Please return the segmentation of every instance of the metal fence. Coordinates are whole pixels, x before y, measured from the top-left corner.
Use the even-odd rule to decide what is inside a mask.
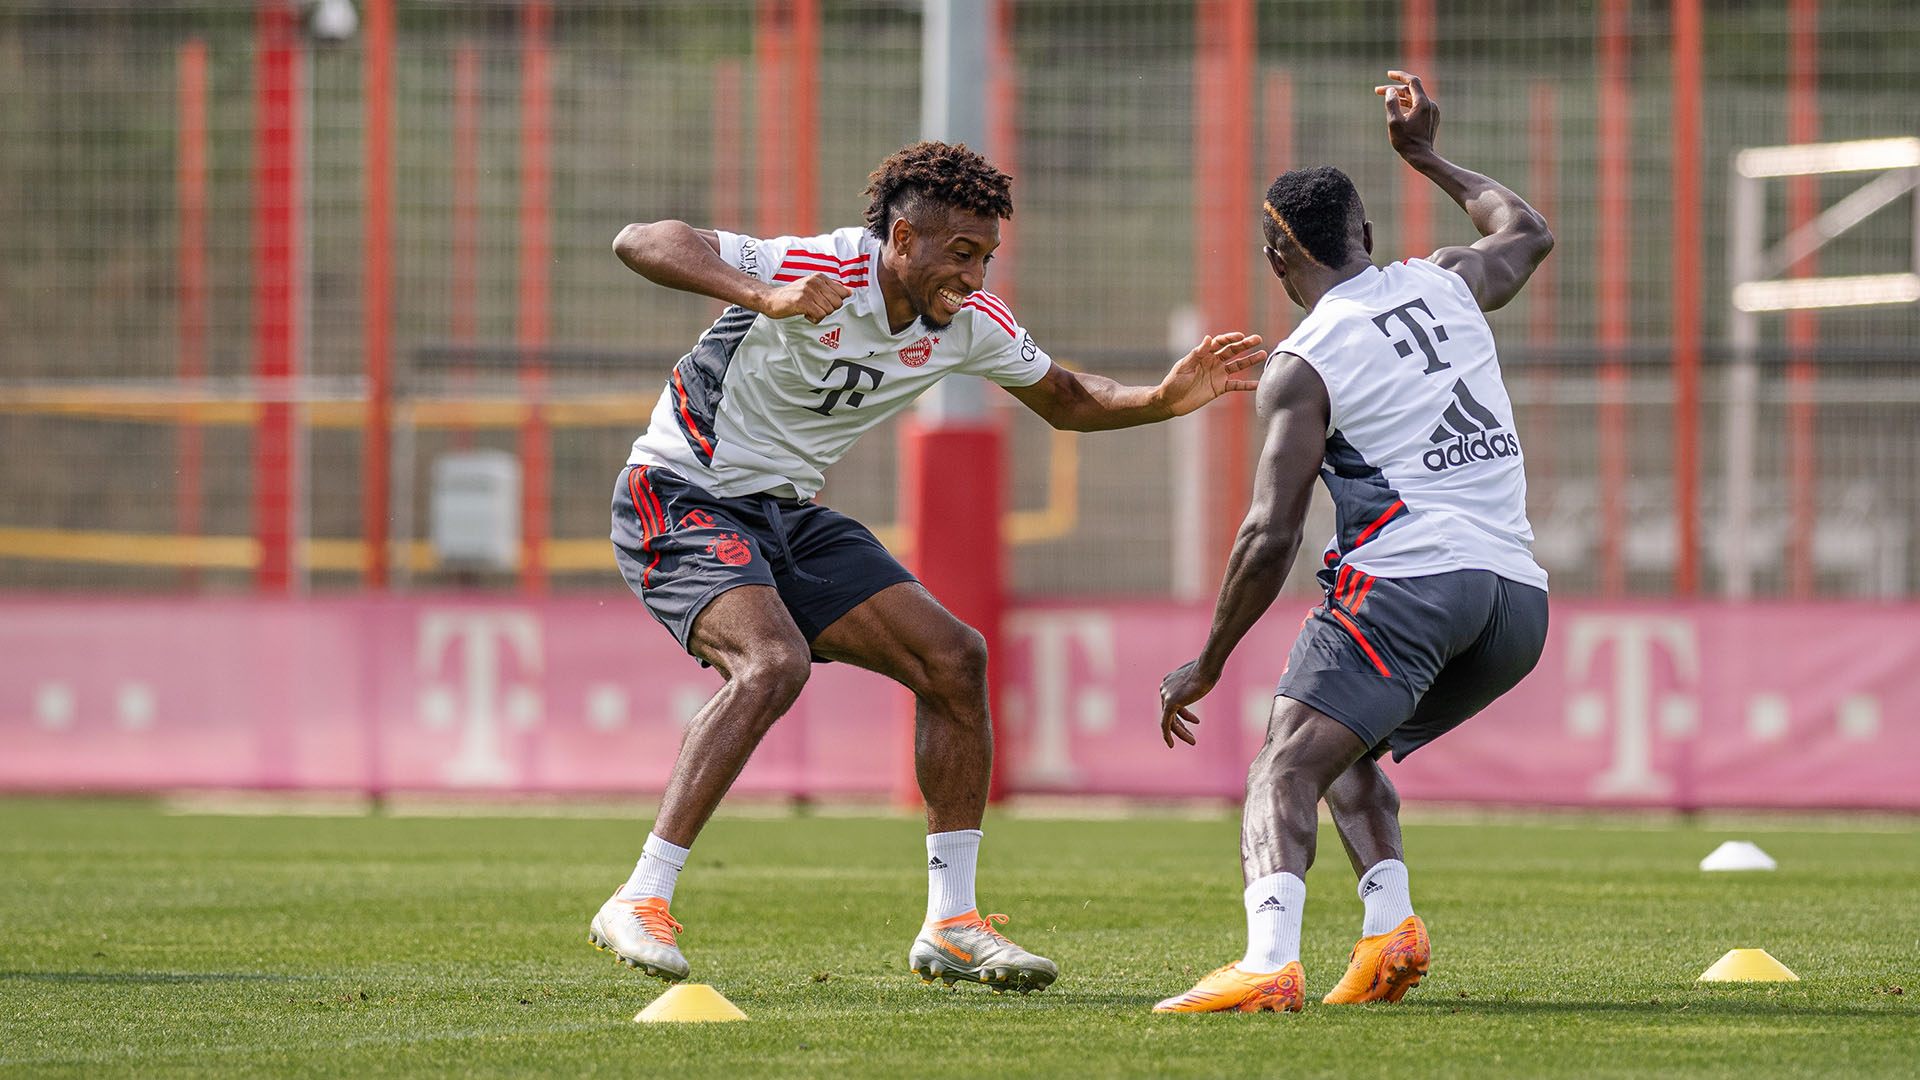
[[[393,585],[619,589],[604,540],[609,487],[669,365],[714,314],[715,304],[650,286],[621,268],[606,247],[623,223],[669,217],[769,234],[856,223],[866,171],[918,132],[920,4],[821,0],[393,4],[389,144],[370,140],[372,2],[348,39],[315,38],[312,11],[268,2],[0,3],[0,587],[250,590],[280,549],[293,586],[354,590],[367,582],[369,431],[382,426]],[[995,23],[988,151],[1016,175],[1016,219],[990,282],[1055,357],[1136,381],[1158,378],[1172,327],[1227,318],[1277,338],[1294,315],[1262,279],[1254,212],[1267,178],[1290,165],[1331,162],[1350,172],[1367,201],[1383,258],[1472,239],[1466,219],[1393,159],[1371,88],[1390,66],[1422,70],[1443,106],[1442,151],[1528,194],[1551,217],[1560,247],[1520,300],[1494,317],[1527,448],[1539,552],[1561,588],[1607,594],[1720,589],[1730,545],[1746,544],[1757,594],[1911,595],[1920,504],[1913,304],[1763,319],[1751,527],[1726,534],[1729,161],[1740,147],[1913,134],[1920,24],[1893,0],[1548,4],[1419,0],[1269,0],[1265,3],[1005,0],[983,6]],[[1020,593],[1167,594],[1178,575],[1180,460],[1174,426],[1066,438],[1009,407],[1012,579]],[[452,569],[424,541],[435,459],[475,446],[513,451],[527,470],[536,574]],[[1916,214],[1908,197],[1823,246],[1818,273],[1876,273],[1915,266]],[[894,518],[895,432],[880,430],[830,473],[825,499],[884,529]],[[1766,207],[1775,239],[1846,194],[1860,178],[1834,176],[1781,185]],[[1675,357],[1698,334],[1698,402],[1676,401]],[[1676,62],[1676,29],[1699,12],[1698,67]],[[367,232],[390,219],[390,262],[377,262]],[[391,386],[391,412],[371,417],[366,401]],[[1699,178],[1697,205],[1676,198],[1691,167]],[[1209,81],[1216,59],[1246,78]],[[1246,474],[1243,446],[1220,483]]]

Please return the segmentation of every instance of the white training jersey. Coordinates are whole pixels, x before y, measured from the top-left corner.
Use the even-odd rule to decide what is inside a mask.
[[[1336,505],[1336,534],[1324,559],[1326,567],[1348,565],[1377,577],[1402,578],[1466,569],[1488,570],[1510,580],[1545,589],[1548,575],[1531,557],[1523,458],[1490,327],[1463,278],[1427,260],[1416,259],[1368,269],[1330,290],[1275,352],[1298,354],[1320,374],[1332,406],[1322,476]]]
[[[979,375],[1007,387],[1031,386],[1052,366],[1001,300],[986,292],[973,292],[948,326],[934,329],[920,318],[900,333],[892,333],[879,281],[880,244],[865,228],[844,228],[823,236],[761,239],[719,232],[722,259],[765,282],[786,283],[818,272],[839,278],[853,293],[835,313],[816,325],[799,316],[775,320],[740,306],[729,307],[675,366],[646,430],[634,443],[628,463],[664,466],[721,497],[766,493],[805,500],[821,489],[825,469],[844,455],[860,435],[897,413],[943,377],[957,373]]]

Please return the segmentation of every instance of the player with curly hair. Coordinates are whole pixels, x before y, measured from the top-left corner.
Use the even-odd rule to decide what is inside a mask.
[[[724,684],[692,719],[635,872],[591,920],[590,938],[631,966],[672,982],[689,974],[668,906],[691,845],[767,730],[794,703],[815,660],[841,661],[882,673],[916,695],[915,771],[927,807],[929,896],[925,924],[909,951],[909,966],[927,979],[974,981],[1023,992],[1047,987],[1057,976],[1055,964],[1005,939],[975,903],[974,875],[992,756],[984,638],[946,611],[857,521],[812,501],[827,468],[858,439],[949,374],[976,374],[997,383],[1056,428],[1085,431],[1152,423],[1190,412],[1224,394],[1258,385],[1241,374],[1264,358],[1258,338],[1235,332],[1204,339],[1153,387],[1135,387],[1054,364],[984,283],[1003,219],[1011,216],[1011,178],[965,147],[925,141],[891,155],[869,177],[866,225],[810,237],[755,238],[667,221],[626,226],[613,244],[624,264],[656,284],[713,297],[730,305],[675,368],[615,487],[612,538],[618,563],[630,586],[687,652],[719,671]]]

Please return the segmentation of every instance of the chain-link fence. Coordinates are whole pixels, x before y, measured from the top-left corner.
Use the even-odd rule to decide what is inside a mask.
[[[1389,67],[1419,67],[1444,108],[1441,150],[1534,198],[1555,225],[1559,248],[1520,300],[1494,316],[1528,454],[1539,554],[1564,590],[1663,593],[1679,580],[1683,474],[1697,524],[1698,588],[1718,590],[1731,545],[1745,544],[1757,593],[1910,594],[1920,522],[1920,401],[1907,359],[1920,328],[1912,303],[1763,319],[1750,527],[1737,538],[1720,529],[1728,499],[1729,160],[1743,146],[1912,135],[1920,25],[1894,0],[1704,3],[1697,144],[1676,143],[1675,9],[1667,4],[1286,0],[995,2],[987,149],[1016,175],[1016,217],[990,282],[1053,355],[1076,366],[1138,381],[1157,379],[1186,312],[1214,310],[1202,267],[1227,266],[1251,288],[1250,327],[1276,339],[1295,315],[1263,276],[1255,214],[1264,184],[1279,168],[1327,161],[1351,174],[1368,203],[1383,259],[1473,238],[1463,214],[1415,182],[1389,151],[1374,86]],[[311,4],[277,22],[273,2],[0,3],[0,584],[16,587],[251,588],[275,543],[314,589],[361,586],[369,414],[367,26],[338,41],[314,36]],[[769,234],[857,223],[866,171],[919,132],[920,4],[829,0],[402,2],[392,36],[391,534],[395,583],[511,586],[526,574],[448,567],[427,542],[436,461],[461,449],[508,450],[524,467],[542,579],[562,588],[619,589],[605,541],[609,487],[670,365],[716,312],[713,302],[647,285],[613,260],[607,245],[625,222],[670,218]],[[1166,593],[1177,573],[1183,470],[1173,425],[1063,438],[1009,404],[1014,586],[1021,592]],[[1912,270],[1917,224],[1909,196],[1829,241],[1816,257],[1823,275]],[[824,498],[885,531],[894,514],[896,432],[874,431],[830,474]],[[1776,240],[1865,179],[1833,174],[1769,196],[1767,227]],[[1697,410],[1675,405],[1675,297],[1695,297],[1702,349]],[[1235,12],[1251,22],[1249,80],[1225,91],[1199,88]],[[1208,177],[1218,99],[1239,110],[1247,176]],[[1198,251],[1210,191],[1238,191],[1241,246]],[[1674,211],[1688,144],[1700,178],[1698,228]],[[1320,508],[1308,544],[1331,529]]]

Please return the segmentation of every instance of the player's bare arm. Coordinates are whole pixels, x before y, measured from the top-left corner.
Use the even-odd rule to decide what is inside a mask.
[[[1188,726],[1200,722],[1190,707],[1214,688],[1233,649],[1276,598],[1298,551],[1313,484],[1325,455],[1330,406],[1324,383],[1305,359],[1282,352],[1261,379],[1256,403],[1267,432],[1256,471],[1252,505],[1235,538],[1208,639],[1199,657],[1166,676],[1161,687],[1163,738],[1170,748],[1176,737],[1191,745],[1197,741]]]
[[[1252,391],[1259,386],[1258,378],[1243,374],[1266,359],[1260,336],[1235,332],[1207,337],[1173,366],[1157,387],[1128,386],[1101,375],[1072,371],[1056,362],[1045,377],[1028,387],[1008,388],[1011,394],[1056,429],[1079,431],[1109,430],[1162,421],[1194,411],[1226,393]]]
[[[1433,254],[1432,261],[1460,275],[1467,282],[1482,310],[1490,311],[1502,307],[1514,297],[1554,246],[1554,238],[1544,218],[1518,195],[1492,179],[1449,162],[1434,149],[1440,110],[1432,97],[1426,93],[1418,76],[1395,70],[1388,73],[1392,84],[1374,88],[1385,99],[1390,143],[1403,159],[1433,182],[1464,209],[1483,238],[1469,247],[1444,247]]]
[[[721,258],[718,235],[710,230],[700,230],[676,219],[657,222],[628,224],[617,236],[612,248],[626,266],[655,284],[706,296],[753,310],[776,320],[798,316],[817,324],[837,310],[852,293],[842,282],[823,274],[813,274],[796,281],[775,286],[737,269]]]

